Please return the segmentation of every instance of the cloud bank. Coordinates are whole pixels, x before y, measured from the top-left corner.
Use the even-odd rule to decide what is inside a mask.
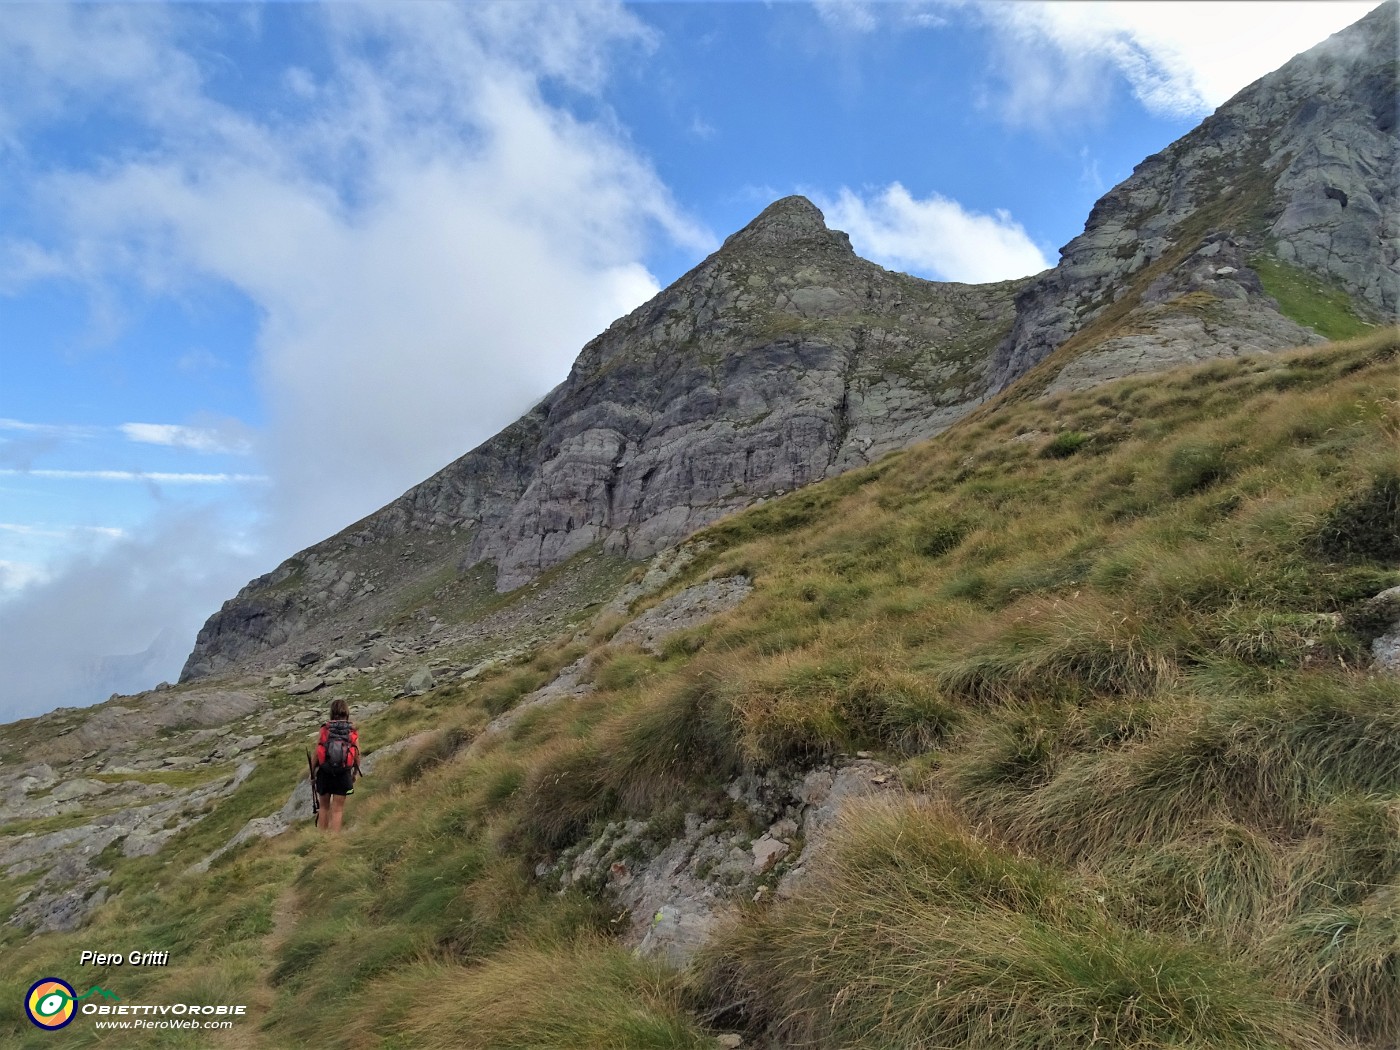
[[[112,281],[133,272],[145,293],[170,293],[201,279],[233,286],[261,312],[258,368],[272,418],[263,450],[276,490],[272,503],[284,541],[298,546],[373,509],[503,426],[563,376],[582,343],[658,290],[639,260],[649,236],[663,235],[690,247],[707,248],[711,239],[680,213],[656,175],[616,132],[544,99],[548,82],[587,92],[599,86],[614,51],[646,47],[647,31],[620,8],[603,5],[405,5],[378,7],[327,5],[322,27],[333,62],[324,71],[288,70],[284,79],[301,104],[294,113],[251,114],[216,100],[195,64],[173,43],[178,28],[137,19],[106,27],[117,39],[106,51],[151,57],[148,74],[127,60],[93,74],[107,89],[126,94],[158,146],[143,156],[48,175],[40,192],[49,214],[66,218],[66,242],[55,248],[71,276]],[[46,56],[78,22],[75,40],[96,47],[86,9],[47,15],[39,8],[28,29]],[[168,443],[193,443],[190,432],[166,431]]]
[[[1221,0],[1207,4],[1181,0],[1106,3],[1083,0],[1032,3],[989,1],[974,5],[950,5],[971,13],[993,29],[1002,41],[996,59],[998,87],[987,99],[1010,123],[1046,127],[1096,111],[1108,96],[1106,77],[1121,76],[1147,111],[1167,118],[1197,118],[1208,114],[1246,86],[1366,14],[1374,3],[1297,2],[1268,3]]]
[[[16,598],[0,604],[0,666],[5,668],[0,699],[0,721],[8,721],[61,706],[96,702],[115,692],[132,692],[175,677],[206,611],[227,597],[230,576],[246,579],[260,571],[260,558],[231,531],[226,517],[208,508],[198,512],[173,514],[139,536],[122,536],[76,559],[53,576],[16,580],[23,587]],[[25,572],[0,564],[0,580],[13,571]]]
[[[1052,264],[1005,210],[989,215],[966,211],[958,202],[933,194],[923,199],[914,198],[898,181],[882,190],[863,197],[844,187],[835,199],[818,202],[831,226],[847,232],[857,253],[888,267],[940,280],[976,283],[1004,280],[1037,273]]]
[[[99,700],[90,671],[100,653],[139,653],[175,629],[182,658],[202,620],[253,575],[384,503],[506,425],[562,378],[583,343],[658,290],[640,259],[657,238],[697,251],[713,247],[713,237],[680,210],[650,165],[611,121],[596,95],[618,62],[647,53],[651,32],[618,4],[329,5],[272,10],[38,5],[7,9],[0,41],[0,155],[24,172],[32,223],[0,242],[0,288],[13,293],[46,281],[86,288],[95,313],[120,318],[126,305],[234,289],[259,317],[255,366],[269,422],[257,436],[175,424],[127,423],[120,428],[127,440],[198,453],[253,453],[256,471],[50,470],[47,475],[181,485],[225,485],[244,494],[197,512],[171,502],[136,540],[118,541],[43,581],[24,566],[7,566],[1,581],[19,589],[0,605],[0,722],[53,704]],[[232,94],[218,55],[229,37],[255,49],[273,17],[298,20],[321,44],[314,62],[270,71],[246,98]],[[33,134],[75,119],[110,120],[118,131],[106,151],[53,164],[26,149]],[[148,673],[173,677],[179,660],[157,652]],[[72,437],[35,425],[33,440]],[[13,460],[8,475],[40,472]]]
[[[1332,0],[1214,0],[1209,4],[1190,0],[1049,0],[813,0],[813,12],[827,29],[844,38],[857,38],[881,31],[938,30],[961,18],[990,28],[999,43],[992,57],[994,81],[983,100],[1010,123],[1049,129],[1058,122],[1091,117],[1109,95],[1108,77],[1121,77],[1148,112],[1168,118],[1196,118],[1208,114],[1244,87],[1357,20],[1377,5],[1371,0],[1336,2]]]

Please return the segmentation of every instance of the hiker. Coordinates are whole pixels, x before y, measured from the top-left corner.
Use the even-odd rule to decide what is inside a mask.
[[[348,703],[342,698],[335,698],[330,707],[330,720],[321,726],[312,772],[314,789],[320,801],[316,827],[334,832],[341,830],[346,796],[353,792],[354,778],[358,772],[358,732],[349,720]]]

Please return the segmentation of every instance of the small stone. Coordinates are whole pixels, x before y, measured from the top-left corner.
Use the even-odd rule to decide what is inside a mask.
[[[798,828],[797,822],[791,818],[784,818],[773,824],[768,831],[768,835],[775,839],[786,841],[796,835]]]
[[[773,838],[766,834],[752,843],[753,863],[753,871],[757,874],[762,874],[768,871],[779,861],[790,852],[790,846],[786,843]]]
[[[738,1033],[723,1033],[716,1037],[716,1044],[726,1050],[737,1050],[743,1046],[743,1039]]]
[[[433,687],[435,681],[432,671],[428,668],[421,668],[409,677],[405,684],[405,691],[409,693],[420,693],[425,692]]]

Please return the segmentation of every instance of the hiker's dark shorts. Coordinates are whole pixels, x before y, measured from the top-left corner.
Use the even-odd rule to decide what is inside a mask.
[[[316,792],[321,795],[347,795],[353,792],[353,770],[335,770],[322,766],[317,769],[316,776]]]

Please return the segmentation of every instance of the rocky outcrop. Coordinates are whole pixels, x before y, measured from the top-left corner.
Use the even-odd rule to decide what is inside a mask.
[[[679,834],[668,839],[646,822],[633,820],[609,823],[595,838],[570,851],[553,865],[541,865],[536,873],[566,890],[574,886],[604,891],[629,913],[630,927],[622,932],[622,941],[641,955],[660,958],[672,966],[685,966],[709,938],[726,911],[738,902],[791,895],[809,871],[819,866],[833,827],[854,801],[902,791],[897,771],[878,762],[858,758],[788,776],[774,771],[744,775],[727,786],[728,796],[749,815],[739,822],[686,814]]]
[[[170,839],[201,818],[213,802],[234,792],[256,768],[253,763],[242,763],[232,774],[217,777],[198,787],[183,791],[151,790],[152,785],[129,784],[137,792],[131,798],[158,796],[160,800],[140,805],[120,805],[77,826],[47,833],[26,833],[0,838],[0,873],[10,878],[40,872],[37,882],[17,900],[7,923],[36,932],[74,930],[106,899],[105,883],[111,873],[95,863],[107,848],[120,841],[124,857],[154,855]]]
[[[1385,625],[1371,643],[1371,653],[1376,667],[1392,674],[1400,675],[1400,585],[1383,591],[1372,598],[1365,606],[1365,613],[1376,621]]]
[[[1400,169],[1400,141],[1396,126],[1398,6],[1393,1],[1241,91],[1193,131],[1140,165],[1096,204],[1082,233],[1062,249],[1060,263],[1019,293],[1014,329],[998,349],[993,369],[996,386],[1005,387],[1064,345],[1069,357],[1051,389],[1081,388],[1097,381],[1196,361],[1322,341],[1304,317],[1287,317],[1260,283],[1261,263],[1345,293],[1357,318],[1374,321],[1394,320],[1400,307],[1400,234],[1394,172]]]
[[[661,644],[667,637],[702,623],[740,604],[752,591],[752,582],[746,575],[712,580],[686,589],[649,609],[619,630],[612,640],[613,644],[636,644],[656,655],[662,654]]]

